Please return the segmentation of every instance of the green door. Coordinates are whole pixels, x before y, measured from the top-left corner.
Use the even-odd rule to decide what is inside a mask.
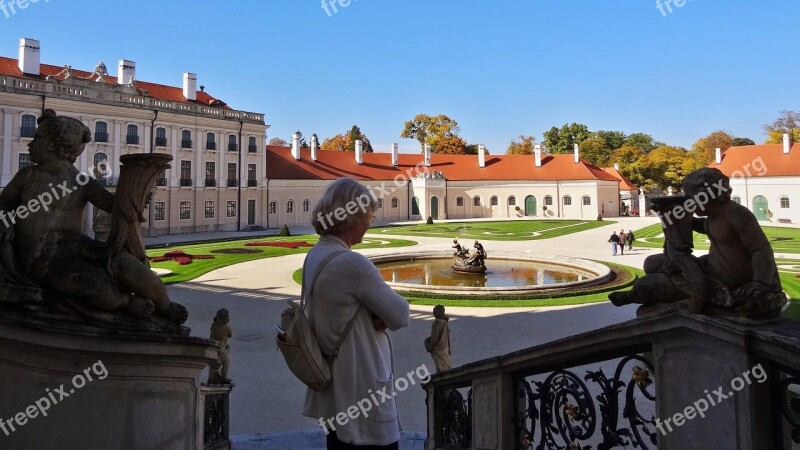
[[[417,216],[420,214],[419,209],[418,201],[417,197],[413,197],[412,200],[412,207],[411,214],[415,216]]]
[[[438,211],[439,213],[439,204],[438,197],[434,196],[431,199],[431,217],[434,221],[439,219]]]
[[[525,215],[528,216],[535,216],[536,214],[536,200],[534,196],[530,195],[525,198]]]
[[[768,202],[766,198],[760,195],[753,198],[753,212],[757,219],[758,220],[762,220],[764,221],[769,220],[768,215]]]

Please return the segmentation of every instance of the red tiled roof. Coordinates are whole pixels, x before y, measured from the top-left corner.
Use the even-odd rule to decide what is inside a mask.
[[[197,91],[195,102],[187,100],[183,95],[182,87],[169,86],[136,80],[135,85],[141,94],[145,94],[155,99],[185,103],[198,103],[208,105],[213,101],[219,100],[203,91]],[[40,64],[40,75],[27,74],[23,74],[18,67],[18,60],[0,56],[0,76],[12,76],[22,78],[33,79],[44,81],[46,77],[52,75],[60,80],[64,80],[64,75],[58,76],[65,68],[44,64]],[[71,69],[73,78],[88,79],[95,82],[97,78],[94,73],[76,69]],[[118,85],[116,76],[108,74],[103,81],[105,84],[114,86]],[[231,108],[224,106],[225,110]]]
[[[480,180],[538,180],[545,181],[568,180],[599,180],[620,182],[620,180],[582,159],[579,164],[574,163],[573,155],[548,155],[542,158],[542,167],[535,167],[533,155],[487,155],[484,168],[478,167],[478,157],[474,155],[435,155],[431,156],[431,167],[427,170],[444,173],[446,179],[453,181]],[[317,162],[311,160],[309,149],[301,149],[301,160],[294,160],[289,147],[273,146],[266,146],[267,177],[271,179],[308,179],[331,180],[346,176],[362,180],[392,180],[396,175],[416,176],[415,166],[421,163],[423,157],[418,154],[398,154],[398,167],[391,166],[391,153],[363,153],[363,165],[358,165],[352,152],[317,151]]]
[[[800,143],[795,143],[790,149],[789,154],[783,154],[783,144],[768,144],[731,147],[723,153],[721,164],[711,163],[708,167],[720,169],[727,176],[737,175],[750,177],[767,176],[800,176]]]
[[[619,189],[622,191],[633,191],[638,190],[638,187],[635,185],[620,172],[613,167],[603,168],[603,170],[616,178],[620,180],[619,185]]]

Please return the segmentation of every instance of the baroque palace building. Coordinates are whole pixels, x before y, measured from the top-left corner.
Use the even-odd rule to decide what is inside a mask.
[[[77,118],[91,129],[93,140],[75,164],[79,169],[97,178],[113,191],[119,169],[121,154],[150,152],[170,154],[173,158],[170,169],[158,180],[145,229],[147,235],[211,231],[232,231],[266,226],[265,142],[267,126],[263,114],[233,110],[224,102],[206,93],[202,85],[197,89],[196,74],[183,73],[183,86],[175,87],[136,80],[135,62],[120,60],[116,77],[109,75],[103,62],[91,72],[40,63],[40,43],[32,39],[21,39],[18,60],[0,56],[0,188],[4,188],[19,169],[30,164],[27,150],[36,130],[36,121],[44,109],[53,109],[59,114]],[[96,216],[89,205],[86,214],[87,232]]]

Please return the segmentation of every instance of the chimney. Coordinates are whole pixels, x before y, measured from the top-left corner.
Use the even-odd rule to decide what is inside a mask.
[[[539,143],[534,146],[535,166],[536,167],[541,167],[542,165],[542,147]]]
[[[398,167],[398,144],[393,142],[392,147],[392,165],[396,167],[397,165]]]
[[[619,170],[619,164],[615,162],[613,166],[616,171],[619,172],[620,168]]]
[[[480,168],[484,168],[485,166],[485,149],[484,145],[478,145],[478,163]]]
[[[430,167],[431,165],[431,147],[429,144],[425,144],[424,147],[424,163],[425,167]]]
[[[715,164],[719,165],[720,164],[721,164],[722,155],[721,148],[716,148],[715,151]]]
[[[359,165],[363,164],[363,144],[362,140],[358,139],[355,142],[355,157],[356,161]]]
[[[20,39],[19,57],[18,66],[22,73],[27,74],[40,75],[40,43],[38,40],[27,38]]]
[[[118,84],[122,85],[126,85],[131,84],[135,77],[135,62],[126,60],[120,60],[118,67]]]
[[[197,81],[196,74],[192,73],[183,73],[183,94],[186,99],[192,101],[196,100],[196,85]]]
[[[312,134],[311,141],[311,157],[312,161],[316,161],[317,159],[318,140],[318,136],[316,134]]]
[[[574,145],[573,143],[574,155],[574,161],[576,164],[580,162],[579,151],[579,146],[576,142]]]
[[[791,138],[789,134],[784,132],[783,137],[783,154],[787,155],[790,153],[791,143]]]
[[[292,137],[292,142],[291,153],[295,160],[300,160],[300,138],[301,134],[300,131],[296,131]]]

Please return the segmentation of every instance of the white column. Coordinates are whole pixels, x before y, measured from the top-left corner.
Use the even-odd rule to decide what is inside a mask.
[[[149,153],[151,149],[151,125],[149,122],[145,122],[144,129],[144,142],[140,143],[142,144],[143,153]],[[154,152],[155,142],[152,142],[153,146],[152,148]]]
[[[177,137],[177,131],[174,125],[169,127],[170,132],[171,136],[168,143],[170,146],[173,159],[171,163],[171,168],[169,171],[169,187],[175,187],[179,185],[180,167],[180,161],[178,157],[178,153],[176,141]]]
[[[646,217],[646,199],[645,194],[643,190],[639,190],[639,213],[640,217]]]
[[[194,149],[193,150],[195,158],[195,175],[194,186],[199,187],[204,187],[204,159],[201,151]]]
[[[113,154],[111,160],[112,168],[112,172],[111,177],[118,178],[120,171],[120,163],[121,141],[121,133],[122,125],[120,120],[114,120],[114,145]]]
[[[12,146],[13,122],[15,111],[5,109],[3,110],[4,116],[2,159],[2,174],[0,177],[0,186],[3,187],[7,186],[12,177],[12,162],[13,150]]]

